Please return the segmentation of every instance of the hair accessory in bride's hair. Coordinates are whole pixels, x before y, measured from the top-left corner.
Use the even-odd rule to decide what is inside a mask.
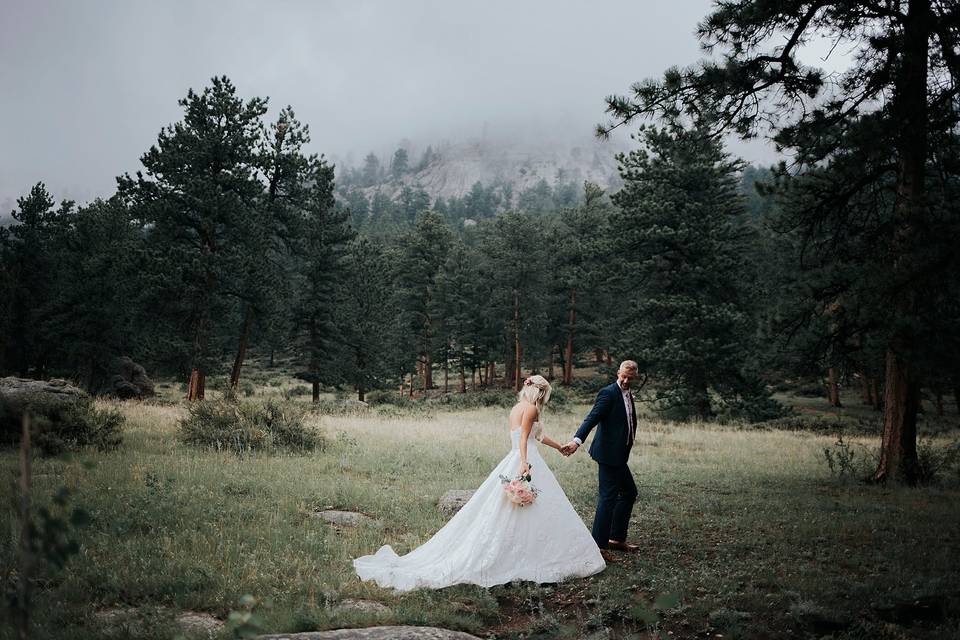
[[[533,384],[533,383],[530,377],[529,377],[525,379],[523,384],[526,386],[529,386]]]

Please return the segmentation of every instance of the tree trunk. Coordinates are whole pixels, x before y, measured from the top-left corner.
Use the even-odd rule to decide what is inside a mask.
[[[362,382],[357,385],[357,399],[362,402],[366,401],[365,400],[365,392],[366,390],[364,385]]]
[[[871,378],[871,399],[873,406],[876,411],[881,411],[883,398],[881,393],[879,381],[877,378]]]
[[[465,371],[462,357],[460,360],[459,367],[460,389],[460,393],[466,393],[466,386]]]
[[[269,360],[269,368],[273,368],[275,365],[275,350],[272,346],[270,349]]]
[[[319,337],[315,319],[310,318],[310,346],[310,373],[312,380],[312,401],[315,405],[319,403],[320,388],[319,377],[320,360],[319,347]]]
[[[521,385],[521,358],[520,335],[520,319],[519,296],[518,292],[514,290],[515,308],[514,322],[515,326],[514,339],[514,390],[519,392]]]
[[[898,156],[895,209],[899,221],[894,240],[895,260],[890,278],[898,281],[911,272],[911,237],[917,220],[923,216],[928,127],[927,120],[928,44],[931,15],[931,0],[909,0],[908,12],[903,31],[903,47],[893,101],[894,114],[901,124],[897,146]],[[918,479],[918,464],[916,442],[916,422],[919,399],[919,380],[910,360],[914,338],[905,321],[892,337],[887,347],[884,401],[884,428],[879,464],[869,479],[875,482],[897,479],[914,485]],[[901,320],[907,320],[915,313],[915,292],[905,291],[895,307]]]
[[[871,405],[870,380],[867,375],[861,373],[860,380],[861,378],[862,396],[862,404],[869,406]]]
[[[943,395],[942,391],[938,389],[936,392],[936,401],[935,401],[937,416],[942,418],[944,415],[944,408]]]
[[[576,320],[576,288],[571,288],[569,321],[566,345],[564,357],[564,367],[562,381],[563,385],[568,385],[572,384],[572,371],[573,349],[574,336]]]
[[[960,386],[954,386],[953,391],[955,402],[958,412],[960,412]]]
[[[192,368],[187,395],[187,401],[204,400],[205,390],[205,374],[198,368]]]
[[[432,355],[429,351],[425,352],[422,366],[424,383],[423,384],[424,394],[429,389],[433,387],[432,370]]]
[[[699,419],[705,421],[709,419],[712,415],[710,400],[707,386],[705,381],[701,380],[694,380],[690,389],[692,392],[692,410],[694,415]]]
[[[242,327],[238,350],[231,374],[230,383],[230,388],[236,391],[239,381],[241,368],[244,361],[245,355],[254,318],[254,312],[253,307],[250,303],[246,303],[244,313],[244,319]]]
[[[839,407],[841,406],[839,394],[839,387],[837,379],[836,367],[828,367],[828,397],[830,405],[834,407]]]
[[[448,377],[449,369],[449,365],[448,360],[445,360],[443,368],[444,376],[444,393],[449,393]]]
[[[609,352],[609,350],[605,349],[603,353],[604,353],[604,358],[605,362],[608,366],[613,364],[612,363],[612,358]]]
[[[884,396],[884,430],[878,467],[870,478],[874,483],[894,479],[902,480],[909,484],[916,484],[918,465],[916,446],[916,428],[917,406],[919,402],[919,387],[911,377],[911,372],[900,360],[899,356],[892,349],[887,352],[886,381]]]
[[[603,361],[603,350],[599,348],[595,348],[594,350],[595,362],[599,364],[604,362]]]

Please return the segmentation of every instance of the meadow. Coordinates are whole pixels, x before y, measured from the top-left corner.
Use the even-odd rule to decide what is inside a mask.
[[[76,531],[81,551],[61,570],[44,573],[35,601],[36,638],[200,638],[209,633],[184,631],[174,620],[182,612],[206,613],[225,621],[231,611],[253,610],[251,628],[266,633],[391,624],[429,625],[465,631],[486,638],[646,638],[658,633],[671,638],[937,638],[960,637],[960,511],[960,478],[947,474],[929,487],[871,486],[828,469],[823,449],[838,451],[836,434],[705,423],[680,424],[645,418],[630,462],[640,493],[630,526],[630,539],[642,547],[638,554],[622,555],[600,575],[555,585],[513,584],[488,589],[469,586],[399,594],[356,579],[350,561],[389,543],[401,554],[423,542],[446,521],[436,502],[446,490],[475,488],[510,447],[503,407],[462,410],[388,410],[358,408],[340,415],[311,414],[310,421],[323,433],[324,447],[311,453],[236,454],[192,448],[178,441],[176,422],[187,413],[171,386],[155,401],[108,402],[128,417],[122,447],[111,453],[86,452],[34,462],[34,494],[41,503],[63,485],[74,490],[70,503],[87,509],[92,522]],[[593,519],[597,467],[584,451],[566,459],[550,449],[544,456],[588,527]],[[546,432],[558,440],[568,439],[589,407],[574,401],[545,415]],[[11,508],[0,513],[5,532],[1,559],[8,578],[14,565],[17,524]],[[857,451],[851,466],[867,465],[879,438],[847,434],[844,449]],[[356,511],[371,518],[357,526],[334,526],[315,516],[325,509]],[[2,452],[4,502],[13,505],[16,452]],[[947,432],[923,440],[935,447],[956,438]],[[238,632],[232,623],[212,635],[227,638]],[[823,401],[806,400],[805,413],[822,409]],[[0,637],[13,637],[13,628],[4,624]]]

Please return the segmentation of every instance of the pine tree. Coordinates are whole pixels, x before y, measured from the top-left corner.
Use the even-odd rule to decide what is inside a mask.
[[[339,334],[347,354],[344,364],[344,380],[356,387],[358,401],[364,401],[367,392],[384,387],[390,374],[391,352],[394,345],[385,339],[384,325],[389,323],[390,309],[390,273],[384,249],[375,242],[365,238],[358,238],[350,244],[343,284],[338,290],[338,309],[336,314]]]
[[[263,188],[257,178],[257,147],[266,101],[258,97],[245,102],[236,95],[236,89],[227,77],[215,78],[199,95],[192,90],[179,103],[184,109],[184,120],[161,130],[156,145],[140,158],[148,174],[137,173],[136,180],[126,176],[119,179],[122,196],[134,204],[137,216],[149,227],[150,253],[156,261],[153,265],[156,284],[166,291],[157,295],[170,303],[157,308],[160,313],[169,313],[181,333],[168,339],[181,345],[168,350],[188,352],[190,375],[188,399],[203,399],[206,373],[216,365],[225,347],[218,337],[218,323],[232,312],[230,292],[243,285],[237,280],[251,261],[260,259],[260,216],[255,205]]]
[[[922,305],[916,294],[898,284],[929,276],[914,267],[926,261],[913,255],[931,238],[920,232],[929,228],[932,208],[927,200],[927,163],[936,158],[938,143],[960,123],[955,87],[960,80],[959,38],[955,3],[913,0],[895,3],[876,1],[849,3],[795,2],[773,3],[762,0],[741,0],[720,4],[701,24],[697,33],[707,51],[720,51],[722,60],[709,60],[689,69],[670,69],[661,80],[634,84],[632,96],[608,98],[608,110],[616,120],[598,129],[601,135],[639,116],[655,116],[669,120],[707,117],[716,135],[730,129],[747,138],[766,132],[794,156],[793,174],[818,167],[857,144],[889,149],[887,160],[862,173],[857,181],[822,183],[819,199],[825,206],[804,219],[808,230],[824,226],[825,220],[842,234],[853,209],[828,206],[857,197],[867,197],[886,180],[892,180],[894,200],[885,204],[896,222],[884,228],[881,240],[890,249],[881,267],[873,272],[868,308],[884,309],[885,357],[884,432],[879,463],[871,478],[874,482],[893,478],[915,483],[918,477],[916,417],[919,404],[922,360],[916,354],[923,333]],[[853,64],[828,83],[826,70],[802,64],[797,53],[818,33],[841,33]],[[771,33],[786,33],[784,41],[769,38]],[[931,281],[946,282],[942,275]],[[865,126],[872,135],[861,135]]]
[[[313,403],[319,402],[320,385],[341,382],[349,367],[343,361],[344,342],[338,330],[338,292],[348,272],[349,246],[354,234],[348,223],[349,213],[334,202],[334,168],[321,159],[313,162],[308,180],[309,187],[300,228],[301,237],[298,252],[297,285],[297,301],[293,316],[294,343],[301,368],[298,376],[311,383]]]
[[[446,259],[452,240],[452,234],[441,215],[431,211],[424,211],[417,219],[415,227],[400,238],[398,244],[398,260],[395,273],[397,308],[401,324],[409,332],[413,342],[414,353],[409,354],[410,358],[416,361],[418,370],[422,371],[424,391],[433,387],[432,373],[434,357],[435,338],[439,320],[435,314],[435,301],[437,297],[437,277]]]
[[[658,399],[666,410],[679,417],[706,419],[717,413],[711,401],[711,390],[724,400],[727,409],[738,408],[762,395],[759,384],[745,366],[751,348],[752,327],[744,292],[744,240],[747,232],[744,203],[736,188],[740,163],[727,155],[718,141],[708,138],[704,129],[687,130],[675,126],[669,129],[643,129],[643,147],[619,157],[625,187],[612,197],[619,210],[613,217],[610,228],[615,237],[618,268],[617,290],[628,293],[621,306],[619,351],[634,357],[659,385]]]

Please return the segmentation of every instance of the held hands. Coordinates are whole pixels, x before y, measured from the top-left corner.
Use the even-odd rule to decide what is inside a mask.
[[[569,456],[576,452],[579,446],[575,441],[571,441],[566,444],[562,445],[559,449],[560,453],[565,456]]]

